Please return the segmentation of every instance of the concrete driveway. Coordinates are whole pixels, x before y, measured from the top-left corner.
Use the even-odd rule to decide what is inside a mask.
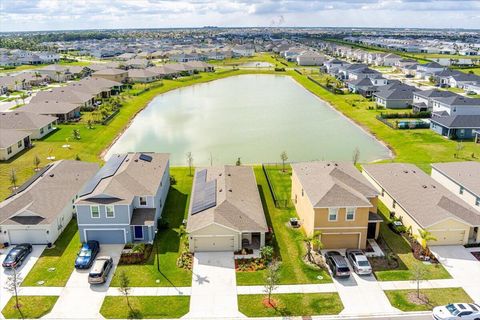
[[[24,279],[33,267],[44,250],[46,246],[44,245],[34,245],[32,252],[26,259],[23,263],[21,267],[17,271],[17,273],[20,278]],[[5,306],[9,299],[10,299],[11,295],[5,288],[8,280],[8,277],[13,271],[5,269],[0,265],[0,287],[0,311]],[[5,257],[13,246],[1,250],[0,257],[0,263],[2,263]]]
[[[469,251],[480,251],[480,248],[475,248],[467,249],[462,246],[431,246],[431,250],[451,275],[470,296],[475,302],[480,303],[480,263]]]
[[[88,282],[88,276],[89,270],[74,270],[71,275],[66,285],[63,289],[60,296],[52,310],[45,318],[65,319],[67,318],[90,319],[95,319],[102,318],[99,312],[120,257],[124,245],[101,245],[101,249],[98,256],[111,256],[114,261],[114,266],[110,272],[106,283],[101,285],[90,285]]]
[[[238,310],[235,269],[233,252],[196,252],[194,256],[193,272],[190,305],[190,312],[183,318],[201,318],[205,319],[218,318],[232,318],[245,317]]]

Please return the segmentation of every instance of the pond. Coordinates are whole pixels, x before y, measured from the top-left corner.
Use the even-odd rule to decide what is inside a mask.
[[[106,158],[115,153],[139,151],[150,151],[171,153],[171,165],[186,165],[186,152],[192,152],[195,165],[203,165],[234,164],[239,156],[242,163],[255,164],[267,162],[280,162],[281,151],[286,151],[290,161],[329,160],[351,160],[354,149],[359,148],[361,160],[366,162],[389,157],[389,150],[372,136],[368,134],[348,119],[333,109],[326,103],[305,89],[288,76],[270,75],[240,75],[175,90],[158,96],[152,100],[148,106],[135,117],[131,124],[107,152]]]

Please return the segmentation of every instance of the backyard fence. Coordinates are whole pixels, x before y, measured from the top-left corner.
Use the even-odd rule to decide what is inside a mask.
[[[414,129],[425,129],[430,128],[430,123],[425,121],[417,120],[410,121],[402,120],[388,120],[392,118],[385,118],[381,116],[383,115],[378,115],[377,114],[376,119],[393,129],[405,130]],[[407,119],[409,118],[405,118],[403,119]]]
[[[262,163],[262,169],[266,177],[266,178],[270,192],[274,201],[275,207],[280,208],[292,208],[292,203],[290,198],[284,194],[282,197],[275,186],[274,180],[269,172],[273,169],[275,170],[279,170],[283,168],[283,164],[277,163]],[[285,162],[285,167],[290,167],[290,163]],[[290,181],[290,175],[288,175],[289,179]]]

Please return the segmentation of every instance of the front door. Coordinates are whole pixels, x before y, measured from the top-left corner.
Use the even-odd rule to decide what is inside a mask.
[[[137,240],[143,240],[144,238],[143,231],[143,227],[141,226],[134,226],[134,239]]]
[[[368,223],[367,238],[370,239],[374,239],[376,234],[376,223],[374,222],[372,223]]]

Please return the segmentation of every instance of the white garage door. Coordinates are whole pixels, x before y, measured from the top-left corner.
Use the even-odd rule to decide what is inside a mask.
[[[465,230],[456,230],[452,231],[431,231],[432,235],[438,240],[434,241],[432,241],[428,244],[433,245],[462,245],[464,240],[465,234]]]
[[[220,237],[193,237],[194,245],[194,251],[234,251],[234,236],[222,236]]]
[[[48,244],[46,230],[42,229],[28,229],[22,230],[18,230],[8,230],[10,242],[12,244],[28,243],[33,244]]]

